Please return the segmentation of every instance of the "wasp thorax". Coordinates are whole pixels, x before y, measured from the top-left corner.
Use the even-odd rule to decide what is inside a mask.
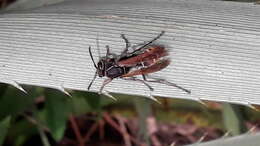
[[[115,66],[115,60],[113,59],[102,59],[98,62],[97,67],[97,72],[99,77],[107,76],[109,70]]]

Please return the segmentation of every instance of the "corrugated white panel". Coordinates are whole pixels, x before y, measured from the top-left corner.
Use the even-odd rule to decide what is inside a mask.
[[[168,80],[191,90],[192,94],[188,95],[177,89],[159,84],[151,84],[155,89],[153,95],[176,98],[213,100],[245,104],[260,104],[260,6],[249,3],[242,3],[200,0],[196,1],[189,1],[185,0],[152,2],[152,1],[94,1],[66,1],[62,3],[30,10],[6,12],[0,16],[0,82],[15,83],[57,88],[61,90],[61,87],[78,90],[85,90],[94,74],[95,70],[88,53],[88,47],[92,46],[96,59],[98,59],[98,53],[96,49],[96,41],[97,35],[100,43],[101,53],[105,53],[105,45],[109,45],[113,52],[119,53],[125,45],[124,41],[120,38],[120,34],[125,34],[132,44],[137,44],[151,39],[158,35],[162,30],[166,31],[165,35],[161,37],[158,43],[166,45],[170,51],[172,62],[170,66],[154,75]],[[116,79],[104,89],[112,92],[139,95],[149,95],[149,90],[140,83]],[[98,79],[92,87],[92,91],[98,91],[103,79]]]

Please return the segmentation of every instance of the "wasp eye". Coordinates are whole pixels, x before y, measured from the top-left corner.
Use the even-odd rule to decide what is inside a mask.
[[[101,70],[105,69],[104,68],[104,64],[101,60],[99,63],[98,61],[98,68]]]
[[[98,62],[97,66],[98,76],[101,77],[105,76],[105,71],[104,62],[102,60]]]

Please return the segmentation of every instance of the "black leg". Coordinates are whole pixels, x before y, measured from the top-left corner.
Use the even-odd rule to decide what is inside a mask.
[[[180,86],[174,83],[168,81],[164,79],[157,78],[149,76],[146,77],[150,78],[154,80],[145,80],[148,82],[154,82],[164,84],[170,86],[176,87],[176,88],[180,89],[189,94],[191,94],[191,91]]]
[[[157,102],[157,103],[161,103],[152,95],[152,91],[154,91],[154,90],[149,84],[145,82],[145,80],[138,79],[135,77],[129,77],[127,78],[121,78],[121,79],[134,81],[138,81],[142,83],[148,87],[150,91],[150,95],[148,97],[153,100]],[[142,76],[145,78],[145,75]]]
[[[150,91],[154,91],[153,87],[152,87],[147,83],[143,80],[139,79],[135,77],[129,77],[127,78],[122,78],[120,79],[128,80],[137,81],[142,83],[148,87]]]
[[[108,45],[106,45],[107,52],[106,52],[106,59],[110,58],[111,57],[111,58],[116,58],[117,56],[117,55],[110,52],[110,47]],[[112,57],[111,56],[112,56]]]
[[[107,52],[106,53],[106,60],[107,60],[110,54],[110,49],[108,45],[106,45]]]
[[[126,45],[126,49],[128,49],[130,47],[130,43],[127,38],[126,38],[124,34],[121,34],[122,39],[125,41]]]
[[[121,34],[122,39],[124,40],[126,45],[125,48],[121,54],[121,56],[125,56],[128,51],[129,46],[130,48],[130,43],[127,38],[126,38],[124,34]]]
[[[146,78],[147,77],[143,74],[142,73],[143,80],[146,81],[147,81]]]
[[[105,86],[111,82],[113,80],[110,78],[106,79],[103,81],[103,83],[101,87],[100,86],[99,94],[102,94],[102,92]]]
[[[97,71],[96,71],[94,76],[88,87],[88,91],[90,88],[97,76]]]

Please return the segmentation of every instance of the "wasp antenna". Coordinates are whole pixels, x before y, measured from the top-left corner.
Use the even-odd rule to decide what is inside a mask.
[[[93,57],[91,50],[91,47],[89,45],[89,53],[92,61],[96,69],[98,69]]]
[[[99,61],[101,57],[101,54],[99,46],[99,34],[97,33],[96,43],[98,51]]]
[[[165,32],[166,31],[161,31],[161,33],[156,37],[150,41],[139,48],[134,51],[133,53],[134,53],[142,49],[151,44],[162,36]]]
[[[96,71],[94,76],[88,87],[88,91],[95,80],[97,76],[97,71]]]

